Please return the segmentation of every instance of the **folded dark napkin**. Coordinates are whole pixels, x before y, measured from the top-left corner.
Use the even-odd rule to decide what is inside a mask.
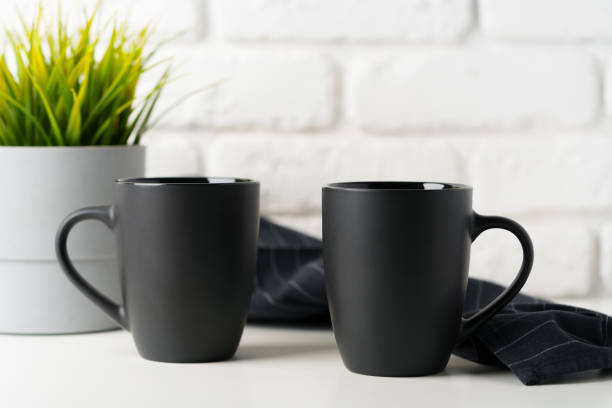
[[[519,294],[509,305],[483,325],[467,340],[455,347],[454,354],[478,363],[507,367],[527,386],[553,381],[567,374],[588,370],[612,368],[612,325],[609,316],[586,309],[552,303],[525,295]],[[262,219],[260,230],[258,259],[254,293],[249,313],[249,322],[328,322],[329,318],[325,289],[321,241]],[[465,304],[465,317],[471,315],[494,299],[504,288],[490,282],[469,278]]]

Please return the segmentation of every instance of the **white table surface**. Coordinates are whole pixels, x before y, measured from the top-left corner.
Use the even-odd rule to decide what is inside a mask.
[[[558,384],[528,387],[523,385],[511,373],[477,365],[453,356],[445,371],[437,375],[417,378],[381,378],[353,374],[345,369],[338,355],[331,330],[248,325],[235,359],[226,362],[199,364],[169,364],[146,361],[138,356],[129,333],[121,331],[76,335],[42,336],[0,335],[0,407],[120,407],[199,407],[263,407],[267,408],[328,407],[488,407],[612,407],[612,374],[596,372],[573,376]],[[575,302],[612,314],[612,302]]]

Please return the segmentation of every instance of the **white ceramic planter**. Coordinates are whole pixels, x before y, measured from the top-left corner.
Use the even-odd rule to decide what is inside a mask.
[[[75,288],[64,275],[55,259],[54,240],[57,227],[63,218],[72,211],[85,206],[109,204],[113,202],[114,179],[144,176],[145,148],[140,146],[111,146],[102,147],[0,147],[0,332],[32,334],[89,332],[116,328],[115,324]],[[104,225],[87,221],[76,227],[68,243],[69,252],[77,267],[95,287],[117,300],[119,296],[119,281],[115,258],[115,246],[112,234]]]

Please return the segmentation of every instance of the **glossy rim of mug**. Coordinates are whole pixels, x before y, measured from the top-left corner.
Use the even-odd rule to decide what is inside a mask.
[[[472,186],[463,184],[429,181],[353,181],[349,182],[337,182],[328,184],[323,187],[323,190],[342,191],[365,192],[371,191],[374,192],[386,191],[390,192],[392,191],[437,192],[452,191],[471,190]],[[442,185],[444,188],[424,188],[402,187],[403,184],[404,186],[411,185]],[[378,184],[391,186],[395,187],[381,187],[377,188],[363,187],[359,187],[359,185],[370,185],[372,184]]]
[[[259,182],[251,179],[231,177],[137,177],[133,178],[122,178],[114,180],[118,184],[134,185],[143,186],[176,186],[187,185],[191,186],[198,185],[205,186],[220,185],[224,186],[233,185],[259,184]],[[209,181],[213,179],[213,183]]]

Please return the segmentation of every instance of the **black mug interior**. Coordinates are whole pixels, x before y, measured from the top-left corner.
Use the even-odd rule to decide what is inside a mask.
[[[470,188],[469,186],[455,183],[429,182],[396,181],[395,181],[360,181],[356,182],[344,182],[332,183],[326,186],[326,188],[334,189],[357,190],[439,190],[462,189]]]
[[[126,184],[139,184],[162,185],[182,185],[205,184],[223,184],[246,183],[255,183],[254,180],[243,178],[219,177],[145,177],[143,178],[125,178],[116,180],[117,183]]]

